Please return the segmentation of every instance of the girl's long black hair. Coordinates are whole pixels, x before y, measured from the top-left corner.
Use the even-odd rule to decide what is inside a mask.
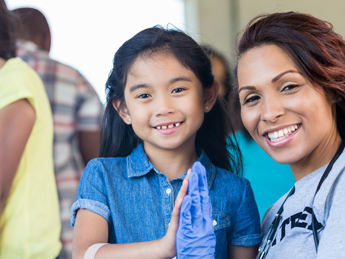
[[[193,39],[181,31],[174,29],[165,29],[159,26],[155,26],[141,31],[122,45],[115,54],[113,62],[113,68],[110,73],[106,85],[106,89],[107,101],[104,115],[101,135],[100,152],[100,157],[124,157],[129,155],[132,151],[141,141],[134,132],[131,125],[126,125],[113,106],[113,100],[120,100],[124,105],[124,90],[126,83],[127,74],[137,57],[144,54],[149,55],[156,52],[163,51],[173,54],[180,63],[195,74],[202,84],[204,89],[210,88],[214,81],[210,61],[201,48]],[[218,99],[211,111],[205,114],[203,123],[197,133],[196,140],[196,148],[200,148],[204,150],[214,165],[236,173],[241,173],[242,169],[241,156],[237,143],[228,138],[228,134],[233,132],[231,124],[227,114],[221,102]],[[233,151],[228,153],[228,146]]]

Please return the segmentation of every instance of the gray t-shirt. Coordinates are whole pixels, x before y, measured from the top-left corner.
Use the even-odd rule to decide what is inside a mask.
[[[345,258],[345,164],[345,152],[343,152],[333,166],[333,168],[323,183],[314,200],[314,195],[321,177],[327,166],[324,166],[311,173],[295,183],[295,193],[287,199],[284,205],[284,209],[280,223],[275,237],[266,258],[268,259],[285,258],[303,259],[314,258]],[[262,223],[262,230],[265,235],[282,203],[287,195],[286,194],[267,210]],[[319,241],[318,254],[316,252],[311,225],[312,219],[312,211],[314,211],[317,221]]]

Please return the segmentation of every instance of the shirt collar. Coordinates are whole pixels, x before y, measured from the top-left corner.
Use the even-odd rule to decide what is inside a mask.
[[[49,52],[42,49],[37,45],[33,42],[31,41],[21,40],[17,40],[16,44],[19,53],[23,51],[31,53],[38,53],[43,56],[49,57]]]
[[[127,158],[128,174],[128,178],[136,177],[140,177],[145,175],[149,173],[153,169],[158,173],[160,173],[152,164],[148,159],[142,144],[139,144],[132,152]],[[198,161],[203,164],[205,168],[208,182],[208,188],[210,189],[214,180],[216,173],[216,167],[212,163],[204,151],[200,149]],[[183,180],[187,173],[186,171],[183,175],[177,178]]]

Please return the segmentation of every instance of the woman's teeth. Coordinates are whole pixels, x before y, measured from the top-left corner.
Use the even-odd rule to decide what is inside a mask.
[[[293,125],[295,126],[292,126],[282,129],[278,131],[272,132],[267,134],[269,139],[273,142],[277,142],[282,140],[290,135],[296,130],[300,127],[297,125]]]
[[[174,127],[177,127],[181,124],[179,123],[175,123],[177,124],[173,124],[161,126],[157,126],[156,128],[159,129],[170,129]]]

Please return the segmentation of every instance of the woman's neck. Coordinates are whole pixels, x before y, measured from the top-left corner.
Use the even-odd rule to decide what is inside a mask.
[[[307,156],[300,160],[295,163],[291,164],[290,165],[292,171],[296,181],[297,181],[321,167],[329,163],[337,151],[342,141],[339,132],[336,130],[331,134],[329,139],[323,142],[314,150]]]
[[[151,146],[147,148],[144,144],[144,149],[147,156],[150,161],[157,169],[168,177],[169,181],[178,177],[184,174],[193,164],[198,158],[196,151],[195,146],[187,147],[186,146],[171,150],[163,150],[158,148],[154,148]]]

